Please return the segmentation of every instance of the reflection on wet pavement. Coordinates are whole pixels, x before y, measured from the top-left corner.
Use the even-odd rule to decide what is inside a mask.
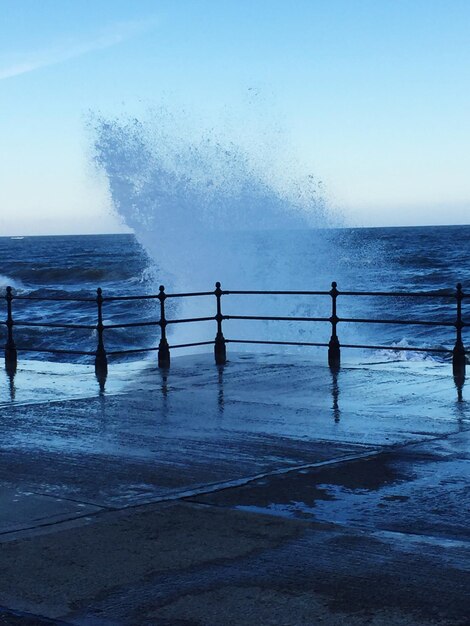
[[[234,611],[233,602],[244,602],[256,624],[267,618],[262,606],[275,606],[287,625],[293,611],[307,623],[360,625],[364,610],[380,607],[396,611],[383,624],[432,624],[433,611],[442,611],[445,626],[460,626],[466,610],[462,588],[468,583],[469,437],[470,416],[463,386],[460,401],[448,365],[424,363],[351,364],[336,372],[308,359],[255,355],[234,356],[226,366],[215,366],[210,355],[175,358],[169,371],[160,371],[153,362],[111,365],[105,387],[95,379],[93,367],[21,361],[15,376],[0,373],[0,427],[2,433],[0,463],[0,537],[3,569],[9,573],[0,580],[0,595],[23,610],[66,619],[73,624],[109,623],[131,625],[192,623],[218,625]],[[323,621],[334,612],[346,612],[345,622]],[[418,602],[422,615],[409,622]],[[212,603],[226,614],[207,613]],[[35,585],[31,581],[30,562],[35,562]]]

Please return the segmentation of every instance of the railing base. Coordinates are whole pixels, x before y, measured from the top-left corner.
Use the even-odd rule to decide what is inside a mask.
[[[5,370],[7,374],[8,377],[12,380],[13,380],[16,374],[17,370],[17,362],[18,361],[14,360],[13,361],[5,359]]]
[[[328,350],[328,364],[331,369],[338,370],[340,367],[341,360],[340,351],[340,346],[339,341],[337,337],[332,337],[330,340]]]
[[[106,378],[108,373],[108,364],[106,354],[98,354],[97,352],[95,359],[95,373],[98,379]]]
[[[18,357],[16,347],[7,345],[5,347],[5,365],[6,369],[14,368],[16,372],[16,370]]]
[[[223,335],[217,334],[215,341],[214,349],[214,353],[215,361],[217,365],[224,365],[226,362],[226,343]]]
[[[168,343],[165,341],[160,341],[158,353],[158,367],[164,369],[168,369],[170,366],[170,352]]]
[[[465,379],[466,367],[466,357],[465,350],[463,344],[458,344],[453,348],[452,363],[453,373],[454,377],[460,380]]]

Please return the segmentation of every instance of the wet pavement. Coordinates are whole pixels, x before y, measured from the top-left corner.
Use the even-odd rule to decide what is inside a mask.
[[[335,375],[321,363],[293,356],[239,354],[223,368],[214,367],[210,355],[176,358],[166,375],[149,363],[111,365],[105,391],[100,391],[90,367],[25,362],[13,381],[0,375],[1,454],[0,459],[0,624],[34,623],[46,618],[70,624],[193,626],[228,624],[287,625],[425,624],[470,625],[470,478],[470,407],[463,392],[460,401],[447,363],[350,363]]]

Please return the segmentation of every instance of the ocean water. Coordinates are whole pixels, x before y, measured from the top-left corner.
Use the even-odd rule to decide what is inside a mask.
[[[261,231],[248,234],[253,246],[263,251],[263,258],[271,259],[272,273],[266,273],[261,287],[259,276],[241,275],[230,284],[222,284],[225,289],[329,290],[331,281],[338,280],[338,290],[452,292],[459,281],[470,290],[470,226],[440,226],[436,227]],[[170,271],[172,259],[164,259],[162,266],[146,252],[133,235],[98,235],[0,238],[0,291],[10,284],[16,296],[93,298],[100,286],[105,296],[122,296],[158,293],[158,284],[165,283],[168,292],[184,283],[190,289],[190,280],[183,280]],[[28,352],[28,348],[94,351],[96,347],[96,330],[21,327],[21,321],[94,325],[96,321],[96,306],[94,302],[19,300],[13,302],[14,331],[20,357],[87,362],[91,357]],[[456,301],[451,297],[442,299],[357,297],[339,296],[338,317],[358,317],[441,321],[454,322]],[[453,348],[455,329],[445,327],[339,323],[339,342],[418,347]],[[330,297],[226,296],[222,300],[224,314],[330,316]],[[225,321],[224,336],[233,339],[265,339],[288,341],[329,341],[330,324],[289,322]],[[159,301],[104,302],[104,324],[159,320]],[[105,345],[108,350],[135,349],[159,345],[159,327],[148,326],[143,328],[105,329]],[[170,344],[209,340],[215,337],[215,321],[200,324],[176,325],[168,327]],[[186,301],[168,300],[168,318],[214,315],[216,299],[209,297]],[[395,352],[380,351],[380,357],[386,359],[440,359],[449,357],[407,351]],[[286,273],[276,271],[279,250],[283,253],[282,264],[291,267],[289,284],[277,280]],[[211,284],[196,284],[195,288],[211,291],[220,276],[214,263]],[[6,304],[0,304],[0,319],[6,320]],[[256,348],[230,345],[228,350]],[[236,245],[238,235],[234,232],[230,245]],[[119,358],[143,358],[139,353]],[[470,306],[464,300],[464,318]],[[296,348],[305,351],[326,349]],[[323,263],[321,276],[317,269]]]

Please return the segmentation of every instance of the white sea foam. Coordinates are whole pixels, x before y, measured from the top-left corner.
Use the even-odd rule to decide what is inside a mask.
[[[386,361],[411,361],[415,362],[434,361],[432,362],[442,360],[435,356],[436,354],[413,350],[404,349],[402,350],[379,350],[374,354],[380,359]],[[415,342],[411,342],[406,338],[404,338],[399,341],[395,341],[390,344],[392,348],[404,348],[417,347]]]
[[[8,276],[1,274],[0,275],[0,290],[4,290],[7,286],[11,286],[14,290],[24,290],[24,286],[22,282],[20,280],[16,280]]]

